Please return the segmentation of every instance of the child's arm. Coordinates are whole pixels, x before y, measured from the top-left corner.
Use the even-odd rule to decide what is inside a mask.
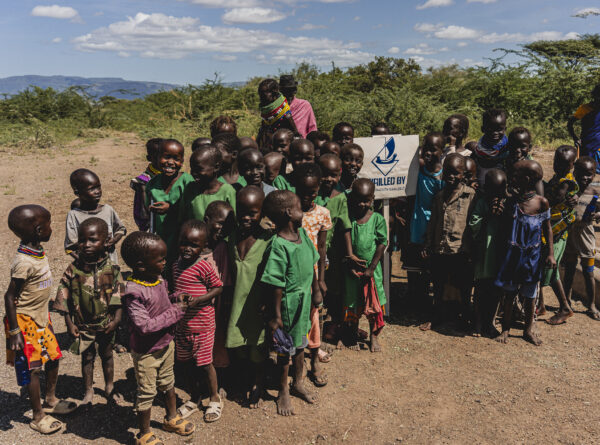
[[[354,255],[352,247],[351,234],[350,230],[346,230],[344,233],[344,238],[346,250],[346,259],[351,272],[354,276],[359,277],[358,272],[364,271],[366,267],[366,261],[361,259]]]
[[[545,263],[548,268],[556,269],[557,265],[554,255],[553,236],[550,219],[548,218],[542,225],[542,231],[543,235],[546,240],[548,247],[548,256]],[[543,212],[547,211],[550,206],[547,200],[542,197],[541,207]]]
[[[268,324],[272,332],[278,329],[283,327],[283,324],[281,314],[281,304],[283,296],[283,288],[277,287],[272,287],[272,298],[273,304],[272,313],[272,317]]]
[[[313,273],[312,292],[312,302],[313,306],[318,307],[322,305],[323,300],[322,295],[319,284],[317,274],[316,272]]]
[[[209,290],[205,295],[198,297],[191,298],[187,299],[189,307],[202,306],[208,304],[215,298],[222,294],[223,290],[222,286],[216,287]]]
[[[434,234],[436,225],[437,225],[437,221],[439,216],[436,208],[436,204],[437,194],[434,198],[432,209],[430,221],[428,223],[426,231],[426,235],[425,239],[426,239],[424,248],[422,252],[422,257],[426,258],[430,256],[432,247]]]
[[[327,237],[327,230],[322,230],[318,232],[317,243],[317,250],[319,255],[318,270],[318,274],[319,286],[322,294],[325,294],[327,291],[327,287],[325,281],[325,273],[327,253],[326,245]]]
[[[66,326],[69,334],[74,337],[77,338],[80,336],[78,328],[73,322],[69,313],[67,311],[64,316]]]
[[[71,212],[68,212],[66,220],[66,227],[64,247],[66,253],[70,255],[74,258],[77,258],[78,238],[78,226]]]
[[[114,248],[115,245],[126,235],[127,231],[117,214],[113,208],[111,217],[112,219],[113,234],[107,242],[107,247],[109,250]]]
[[[386,244],[378,244],[375,252],[370,266],[366,269],[364,273],[364,277],[368,278],[372,278],[376,267],[377,265],[380,261],[384,253],[386,248]]]
[[[383,217],[376,213],[373,217],[377,218],[376,220],[374,237],[373,241],[377,246],[370,265],[365,272],[365,277],[372,278],[375,270],[381,259],[384,253],[388,243],[388,236],[387,223]]]
[[[15,351],[24,349],[24,339],[17,322],[16,311],[16,302],[20,293],[25,280],[12,277],[5,295],[5,310],[9,328],[8,349]]]
[[[160,331],[173,325],[179,321],[184,315],[188,304],[184,302],[179,302],[174,304],[167,310],[155,317],[150,317],[146,308],[140,300],[133,295],[126,296],[127,305],[127,309],[131,324],[135,327],[136,330],[142,334],[148,334]]]
[[[118,326],[121,321],[122,317],[122,308],[120,307],[115,310],[113,318],[107,325],[104,331],[105,335],[113,332]]]

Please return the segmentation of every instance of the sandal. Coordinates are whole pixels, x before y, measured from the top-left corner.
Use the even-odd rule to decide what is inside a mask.
[[[190,422],[190,421],[182,419],[182,417],[178,414],[173,418],[169,420],[165,417],[163,424],[163,429],[168,432],[173,432],[179,435],[184,436],[188,436],[192,434],[195,430],[195,425]],[[186,431],[187,425],[192,425],[192,430]]]
[[[311,370],[308,374],[309,378],[316,387],[323,387],[327,385],[328,384],[328,380],[322,376],[316,376]]]
[[[318,356],[319,361],[322,363],[329,363],[331,360],[331,354],[326,352],[321,349],[319,349]]]
[[[47,414],[51,414],[64,415],[69,414],[76,410],[78,406],[76,402],[64,400],[60,400],[55,406],[51,407],[43,407],[43,411]]]
[[[179,415],[182,419],[185,419],[189,417],[193,414],[200,411],[197,404],[190,400],[189,400],[177,409],[177,411]]]
[[[223,406],[222,400],[219,394],[219,402],[209,402],[208,406],[204,414],[204,421],[208,423],[214,422],[220,419],[222,414]],[[218,417],[212,418],[208,418],[209,415],[215,415]]]
[[[163,445],[165,444],[152,433],[153,432],[149,432],[144,435],[145,436],[139,437],[136,435],[135,441],[136,445]]]
[[[58,431],[63,427],[63,423],[57,419],[49,415],[45,415],[37,424],[32,420],[29,424],[32,429],[42,434],[52,434]],[[58,423],[58,426],[51,426],[55,423]]]

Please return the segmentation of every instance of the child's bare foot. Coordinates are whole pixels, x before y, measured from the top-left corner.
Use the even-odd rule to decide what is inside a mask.
[[[508,339],[509,333],[508,331],[503,331],[494,339],[500,343],[504,344],[508,343]]]
[[[124,401],[124,399],[122,395],[115,391],[114,386],[112,383],[110,384],[106,384],[105,389],[105,396],[107,400],[107,402],[115,405],[120,406]]]
[[[276,402],[277,404],[277,410],[278,414],[283,416],[287,416],[296,415],[292,405],[289,390],[288,388],[280,391]]]
[[[94,393],[94,392],[93,388],[90,388],[86,390],[84,397],[81,402],[81,405],[91,404],[93,399]]]
[[[262,406],[263,398],[262,400],[263,392],[263,388],[256,385],[252,387],[252,389],[249,396],[249,408],[252,409],[256,409],[261,407]]]
[[[600,321],[600,311],[595,307],[590,307],[586,312],[587,315],[594,320],[599,321]]]
[[[294,382],[291,387],[290,394],[295,396],[305,401],[310,404],[315,403],[317,399],[315,394],[311,393],[307,391],[303,384],[304,383]]]
[[[523,334],[523,339],[532,344],[536,346],[541,346],[542,342],[537,335],[537,334],[532,331],[524,331]]]
[[[375,335],[371,335],[370,344],[370,350],[372,353],[375,352],[381,352],[381,347],[378,341],[378,337]]]
[[[425,322],[419,326],[419,329],[422,331],[427,331],[431,330],[432,326],[432,323],[430,322]]]
[[[541,306],[538,306],[536,310],[536,314],[539,316],[542,316],[547,314],[547,311],[545,305]]]
[[[336,346],[336,349],[341,350],[345,349],[345,346],[342,340],[343,339],[339,339]]]
[[[567,319],[574,315],[572,310],[565,311],[561,310],[558,312],[550,318],[546,320],[546,324],[547,323],[551,325],[558,325],[566,323]]]

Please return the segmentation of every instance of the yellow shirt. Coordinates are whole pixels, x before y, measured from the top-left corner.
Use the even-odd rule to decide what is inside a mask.
[[[48,323],[49,318],[48,311],[48,306],[52,282],[52,278],[48,260],[46,256],[42,258],[36,258],[32,256],[21,253],[17,253],[11,266],[11,278],[25,280],[16,303],[16,312],[31,317],[39,327],[45,327]]]

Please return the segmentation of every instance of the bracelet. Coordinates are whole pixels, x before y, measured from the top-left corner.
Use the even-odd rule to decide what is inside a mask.
[[[9,336],[16,336],[20,334],[21,333],[21,329],[18,327],[9,331]]]

